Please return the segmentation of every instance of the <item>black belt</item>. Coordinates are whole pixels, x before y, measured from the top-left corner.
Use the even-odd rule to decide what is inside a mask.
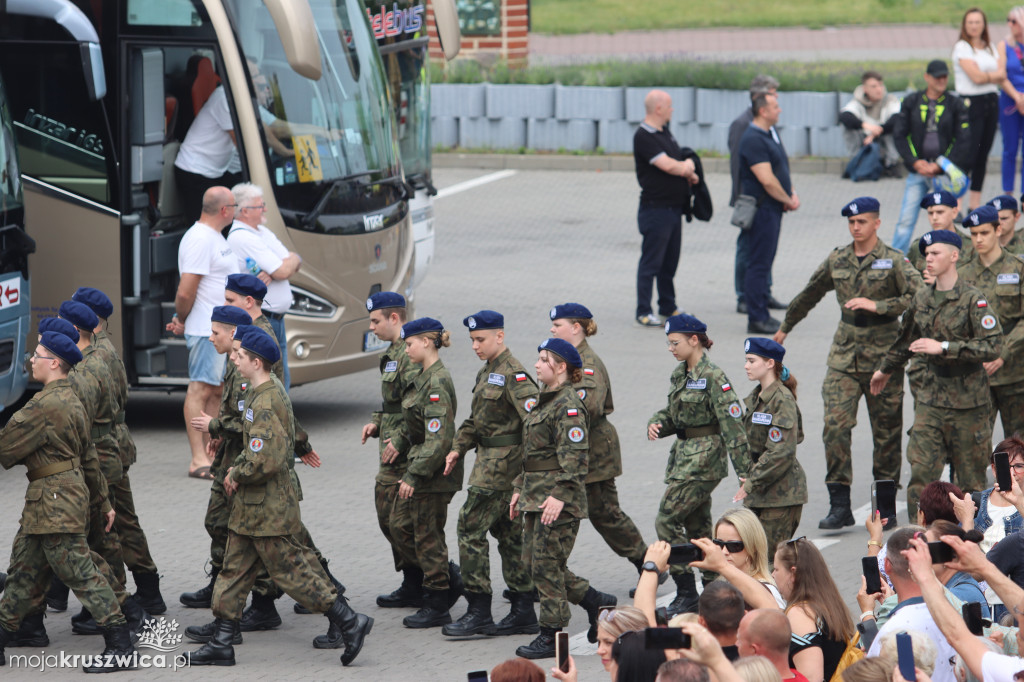
[[[382,402],[381,412],[388,414],[402,414],[402,407],[400,402]]]
[[[480,437],[480,445],[484,447],[489,447],[493,448],[518,445],[522,443],[522,437],[521,433],[503,435],[488,437]]]
[[[929,363],[932,369],[937,376],[944,378],[963,377],[985,369],[983,364],[978,362],[972,362],[970,363],[963,363],[955,365],[942,365],[935,363]]]
[[[111,433],[113,426],[113,422],[108,422],[106,423],[94,424],[91,428],[90,433],[91,437],[94,441]]]
[[[271,319],[278,320],[283,320],[285,315],[281,313],[276,313],[263,310],[262,313],[266,316]]]
[[[678,439],[683,440],[693,438],[702,437],[720,434],[721,430],[720,425],[716,423],[708,425],[677,430],[676,434]]]
[[[843,321],[856,327],[870,327],[887,325],[898,321],[897,316],[885,315],[878,315],[870,313],[854,312],[842,310],[842,319]]]
[[[30,482],[46,477],[75,469],[79,466],[79,459],[76,457],[71,460],[65,460],[40,467],[25,473]]]

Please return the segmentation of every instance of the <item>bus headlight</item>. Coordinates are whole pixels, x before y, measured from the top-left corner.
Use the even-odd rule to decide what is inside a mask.
[[[292,286],[292,302],[288,313],[294,315],[310,317],[317,317],[328,318],[333,316],[337,309],[334,305],[322,298],[302,289]]]
[[[294,352],[297,358],[301,360],[307,358],[310,353],[310,349],[309,345],[304,342],[299,341],[294,347]]]

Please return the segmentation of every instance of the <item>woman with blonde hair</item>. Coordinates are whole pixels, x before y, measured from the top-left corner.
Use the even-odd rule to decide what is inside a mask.
[[[890,659],[880,656],[864,658],[853,663],[841,673],[842,682],[891,682],[894,663]]]
[[[598,617],[597,641],[598,645],[597,652],[606,671],[610,672],[613,664],[612,655],[612,648],[616,640],[629,631],[642,631],[649,626],[647,617],[641,609],[631,606],[618,606],[613,608],[602,609]]]
[[[734,662],[733,666],[741,678],[746,682],[782,682],[781,676],[777,669],[765,656],[756,655],[742,658]]]
[[[763,585],[775,600],[778,608],[785,608],[785,602],[778,591],[771,573],[767,540],[763,527],[755,514],[747,508],[734,508],[726,511],[715,523],[713,543],[722,549],[727,561]]]

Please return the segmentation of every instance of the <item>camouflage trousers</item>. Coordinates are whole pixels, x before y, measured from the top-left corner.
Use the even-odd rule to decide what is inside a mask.
[[[509,507],[512,491],[499,491],[470,487],[466,501],[459,514],[457,532],[461,570],[466,592],[492,594],[490,576],[490,550],[487,536],[488,532],[497,540],[504,580],[509,589],[518,592],[530,592],[533,587],[532,579],[523,562],[522,519],[509,520]]]
[[[253,593],[276,598],[280,597],[283,592],[282,588],[276,584],[269,574],[265,566],[259,573],[252,589]],[[296,543],[310,550],[316,558],[321,567],[327,562],[315,545],[307,528],[302,524],[300,531],[292,536]]]
[[[988,466],[992,434],[991,407],[987,405],[963,410],[940,408],[918,403],[907,449],[907,458],[911,467],[911,476],[907,491],[907,505],[909,518],[913,521],[917,518],[917,505],[922,489],[928,484],[938,479],[946,462],[951,461],[956,483],[965,493],[983,490],[986,486],[986,470]]]
[[[409,500],[403,500],[398,497],[399,483],[385,484],[376,481],[374,491],[374,499],[378,522],[381,531],[390,544],[396,572],[416,564],[408,564],[404,557],[414,555],[414,550],[411,546],[400,550],[392,531],[392,523],[400,527],[409,525]]]
[[[899,370],[893,373],[881,394],[875,396],[870,393],[871,373],[846,373],[828,367],[822,387],[822,395],[824,402],[824,421],[823,438],[827,466],[826,483],[837,483],[850,486],[853,480],[851,433],[857,422],[857,413],[861,397],[865,400],[872,430],[873,446],[873,480],[889,480],[900,481],[901,464],[902,412],[904,389],[903,371]]]
[[[86,538],[90,549],[99,554],[109,566],[118,585],[122,587],[126,585],[126,577],[124,561],[119,537],[117,531],[115,513],[115,523],[108,532],[106,528],[107,520],[98,507],[90,507],[90,516]],[[108,501],[115,510],[117,509],[116,484],[108,483]]]
[[[227,542],[228,532],[228,524],[230,515],[231,501],[226,494],[221,481],[213,480],[207,511],[204,521],[204,525],[211,539],[210,554],[212,566],[219,571],[223,567],[225,547]]]
[[[620,508],[615,479],[586,483],[586,489],[589,520],[611,549],[617,554],[634,562],[643,560],[647,547],[639,530],[633,520]]]
[[[449,589],[449,560],[444,528],[446,523],[448,506],[454,494],[450,492],[437,493],[415,493],[407,500],[396,500],[396,509],[402,501],[408,503],[408,517],[392,515],[390,529],[395,541],[394,547],[398,547],[407,566],[417,566],[424,572],[423,587],[429,590],[440,591]]]
[[[793,538],[801,518],[803,504],[783,507],[750,507],[751,511],[758,517],[764,529],[767,539],[768,554],[770,558],[768,563],[772,563],[778,545]]]
[[[115,595],[109,567],[101,557],[90,551],[85,536],[81,534],[26,534],[19,530],[14,539],[5,589],[0,599],[0,626],[10,632],[16,631],[25,616],[45,610],[45,596],[54,575],[68,586],[101,627],[109,627],[126,623],[118,604],[128,597],[122,586]]]
[[[993,405],[992,416],[994,422],[996,411],[999,414],[1005,438],[1017,433],[1024,435],[1024,382],[1001,386],[989,386]]]
[[[326,613],[337,599],[337,592],[313,552],[297,542],[293,536],[279,536],[261,537],[241,535],[229,530],[223,569],[215,582],[212,600],[212,609],[215,617],[227,620],[238,620],[241,616],[248,595],[264,567],[279,588],[313,613]]]
[[[563,515],[551,525],[542,525],[540,512],[523,512],[523,561],[530,573],[539,594],[540,608],[539,622],[542,627],[561,628],[568,626],[571,617],[569,603],[580,604],[586,593],[590,583],[574,574],[567,568],[567,560],[573,548],[581,520]]]
[[[116,515],[114,527],[119,538],[122,555],[125,564],[129,570],[147,573],[156,573],[158,569],[151,555],[146,536],[141,527],[135,508],[128,472],[128,467],[125,467],[122,479],[113,485]]]
[[[686,480],[671,480],[663,496],[655,521],[655,527],[658,539],[673,544],[687,543],[692,538],[712,538],[711,495],[720,481],[696,480]],[[691,569],[684,565],[674,565],[670,567],[673,574],[689,573]],[[719,577],[717,573],[703,571],[703,577],[705,584]]]

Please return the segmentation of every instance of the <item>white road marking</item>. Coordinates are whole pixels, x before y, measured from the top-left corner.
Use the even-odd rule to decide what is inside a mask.
[[[840,538],[812,538],[811,541],[819,550],[823,550],[828,547],[840,542]]]
[[[485,175],[444,188],[439,190],[434,198],[438,199],[453,195],[470,189],[515,175],[517,171],[513,169],[507,169]]]

